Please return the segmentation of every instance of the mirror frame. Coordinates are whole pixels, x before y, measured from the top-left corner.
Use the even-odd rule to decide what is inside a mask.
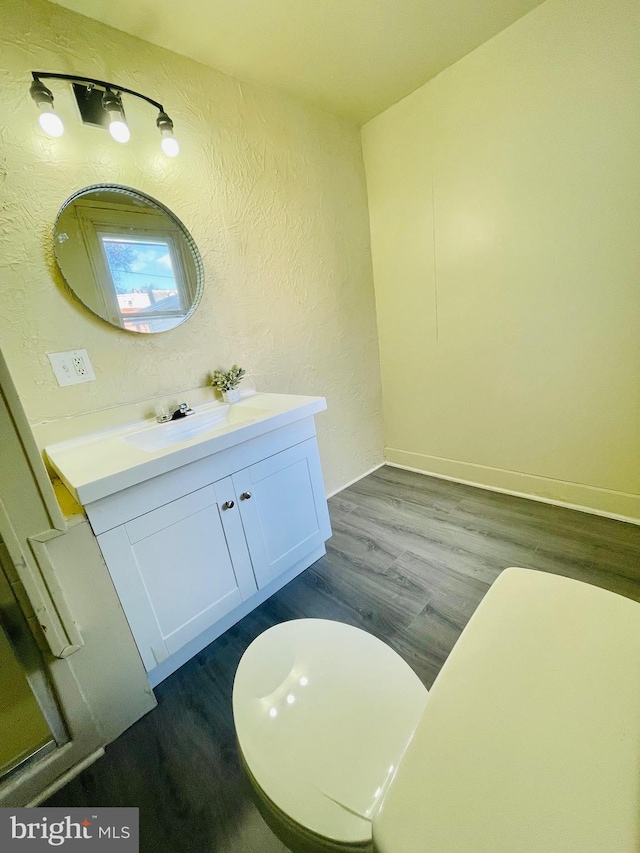
[[[149,194],[125,185],[110,183],[101,183],[85,186],[66,199],[57,213],[52,230],[53,249],[57,267],[67,286],[74,296],[93,316],[97,317],[112,327],[124,332],[140,335],[145,337],[172,331],[185,323],[192,315],[200,303],[204,289],[204,267],[197,244],[183,222],[174,214],[172,210]],[[126,328],[101,315],[83,301],[65,275],[57,250],[57,236],[60,219],[68,207],[76,200],[98,190],[105,190],[147,202],[163,213],[177,226],[185,240],[194,262],[196,272],[195,293],[192,304],[189,310],[181,320],[169,329],[152,332],[144,332]]]

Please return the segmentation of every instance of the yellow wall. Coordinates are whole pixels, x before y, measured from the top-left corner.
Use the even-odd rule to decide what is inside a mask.
[[[259,390],[326,395],[330,411],[317,419],[327,489],[334,490],[382,460],[381,404],[365,181],[357,127],[275,92],[244,84],[197,63],[41,0],[3,0],[0,54],[3,73],[0,91],[0,316],[3,349],[29,419],[35,423],[159,396],[179,394],[205,384],[210,370],[237,361],[249,370]],[[123,183],[145,191],[173,209],[191,231],[203,255],[206,278],[204,299],[194,316],[181,328],[155,336],[138,336],[115,330],[94,317],[67,292],[52,260],[51,229],[60,204],[80,187],[99,182]],[[48,70],[110,79],[162,101],[175,123],[183,151],[174,161],[161,155],[154,110],[139,100],[124,97],[133,139],[126,147],[113,142],[106,132],[80,125],[66,84],[51,83],[67,132],[57,141],[44,136],[37,126],[37,110],[28,93],[31,70]],[[59,389],[45,352],[87,347],[98,381]]]
[[[399,464],[492,486],[563,501],[640,519],[640,6],[636,0],[550,0],[365,126],[362,131],[369,198],[382,371],[387,458]]]

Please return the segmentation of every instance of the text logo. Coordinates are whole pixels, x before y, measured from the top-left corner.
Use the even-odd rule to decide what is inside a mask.
[[[1,808],[0,813],[0,849],[3,853],[17,851],[25,853],[56,849],[67,851],[110,851],[122,853],[139,853],[138,821],[139,822],[138,808],[95,808],[86,810],[75,808],[66,809],[60,808]]]

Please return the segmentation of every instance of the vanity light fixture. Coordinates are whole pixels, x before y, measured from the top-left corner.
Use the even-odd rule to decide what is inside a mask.
[[[130,131],[127,124],[122,99],[123,93],[142,99],[158,110],[156,124],[161,133],[161,147],[166,156],[175,157],[179,152],[179,144],[173,133],[173,122],[165,111],[162,104],[140,93],[113,83],[92,78],[46,72],[32,72],[33,81],[30,88],[31,96],[41,111],[39,122],[43,130],[50,136],[60,136],[64,129],[62,121],[53,108],[53,93],[41,80],[48,79],[65,81],[71,84],[82,122],[91,126],[107,128],[114,139],[121,143],[126,143],[130,138]]]

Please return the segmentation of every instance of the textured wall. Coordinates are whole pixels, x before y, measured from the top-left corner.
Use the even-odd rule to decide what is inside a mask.
[[[274,92],[251,86],[42,0],[3,0],[0,57],[3,84],[0,90],[0,311],[3,349],[29,419],[35,423],[204,386],[209,370],[236,361],[248,368],[259,390],[326,395],[330,409],[317,419],[327,490],[335,489],[382,460],[381,405],[366,196],[359,135],[355,126]],[[196,315],[178,329],[155,336],[130,335],[112,328],[90,315],[65,288],[52,259],[50,230],[61,203],[82,186],[100,182],[123,183],[145,191],[173,209],[191,231],[204,257],[206,290]],[[57,71],[114,80],[163,102],[175,123],[182,149],[176,160],[162,156],[153,108],[129,97],[124,100],[133,139],[121,146],[105,132],[80,125],[66,84],[51,83],[67,131],[57,141],[44,136],[37,124],[37,111],[27,92],[31,70]],[[98,381],[59,389],[45,352],[87,347]]]
[[[550,0],[363,127],[381,351],[387,459],[421,469],[640,519],[640,120],[640,4],[635,0]]]

